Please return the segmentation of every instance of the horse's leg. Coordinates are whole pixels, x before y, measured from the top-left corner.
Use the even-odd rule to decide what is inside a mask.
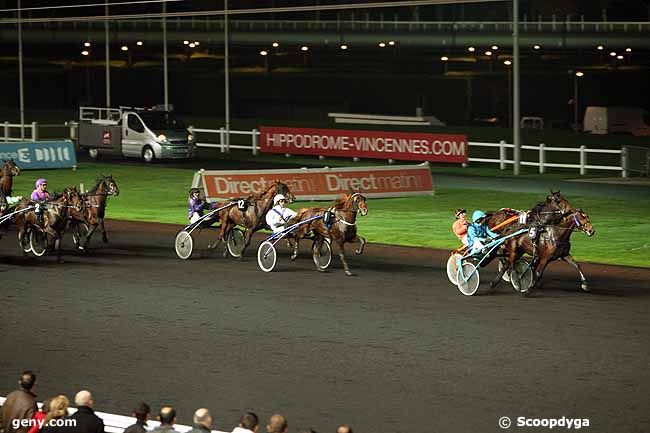
[[[225,237],[226,231],[227,222],[227,218],[221,218],[221,223],[219,233],[217,237],[214,242],[208,244],[208,249],[213,249],[217,248],[221,241]]]
[[[78,249],[86,249],[88,246],[90,240],[95,230],[97,229],[98,225],[97,223],[91,225],[89,221],[88,223],[89,227],[89,230],[82,243],[80,239],[80,248]]]
[[[344,268],[345,273],[348,277],[353,275],[349,268],[348,264],[345,257],[344,244],[343,240],[338,240],[337,243],[339,250],[339,256]]]
[[[56,232],[56,234],[53,240],[55,251],[56,249],[57,257],[57,262],[60,263],[64,263],[64,261],[62,258],[61,246],[62,232]]]
[[[353,238],[353,242],[360,242],[359,248],[356,251],[355,249],[355,254],[360,255],[364,253],[366,243],[366,239],[360,236],[356,235],[354,239]]]
[[[587,281],[585,276],[581,269],[580,265],[576,262],[570,254],[566,256],[561,258],[564,261],[572,266],[577,270],[580,275],[581,279],[581,289],[586,292],[588,292],[589,291]]]
[[[244,246],[242,250],[241,256],[238,258],[242,259],[246,250],[250,244],[252,240],[252,237],[254,233],[254,229],[251,227],[247,227],[245,231],[244,238]]]
[[[497,275],[497,276],[490,284],[490,288],[496,287],[502,279],[503,275],[514,266],[517,256],[516,248],[513,246],[507,250],[507,257],[500,260],[500,263],[502,263],[502,267],[501,271]]]
[[[293,250],[292,254],[289,258],[293,261],[297,258],[299,249],[300,236],[297,235],[299,234],[296,234],[295,243],[294,242],[292,246]]]
[[[533,282],[531,288],[537,289],[543,275],[545,269],[548,263],[548,258],[540,255],[540,256],[535,267]],[[522,291],[522,293],[527,294],[529,291]]]
[[[102,235],[102,239],[104,243],[108,243],[108,239],[107,234],[105,227],[104,218],[102,218],[100,223],[101,225]]]
[[[229,256],[228,246],[227,244],[228,236],[230,236],[235,225],[234,223],[230,222],[228,222],[224,228],[221,237],[219,241],[224,241],[224,249],[222,253],[223,257],[226,258]]]

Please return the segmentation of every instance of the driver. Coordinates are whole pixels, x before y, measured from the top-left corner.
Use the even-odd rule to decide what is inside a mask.
[[[495,238],[499,236],[487,228],[486,214],[480,210],[476,210],[472,215],[472,223],[468,225],[467,236],[467,244],[471,249],[471,253],[474,253],[484,248],[485,243],[489,243],[489,238]]]
[[[31,200],[36,201],[44,201],[50,198],[49,192],[47,190],[47,179],[41,178],[36,181],[34,190],[31,195]]]
[[[284,195],[278,194],[273,198],[274,207],[267,213],[265,218],[268,226],[272,229],[273,233],[281,231],[286,223],[298,213],[286,207],[287,199]]]
[[[209,205],[206,201],[202,200],[200,196],[201,192],[199,188],[191,188],[190,190],[188,202],[189,204],[188,217],[191,223],[193,223],[200,219],[203,214],[203,211],[209,207]]]

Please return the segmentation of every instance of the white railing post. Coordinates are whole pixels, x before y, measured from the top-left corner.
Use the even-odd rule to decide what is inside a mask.
[[[498,143],[500,144],[499,149],[499,157],[500,163],[499,161],[500,170],[505,170],[506,168],[506,162],[505,164],[506,156],[506,151],[505,142],[506,141],[502,140]]]
[[[580,175],[585,175],[587,170],[586,171],[587,159],[586,146],[581,144],[580,149]]]
[[[628,177],[628,150],[627,146],[623,146],[621,150],[621,166],[622,170],[621,175],[624,179]]]
[[[6,121],[4,123],[4,141],[7,142],[8,142],[10,137],[10,132],[9,123],[10,122]]]
[[[253,155],[257,155],[258,147],[258,138],[259,132],[257,129],[253,129],[252,132],[252,153]]]
[[[544,143],[540,143],[539,148],[539,171],[540,175],[545,173],[545,168],[544,166],[546,162],[545,159],[545,147]]]
[[[32,122],[31,127],[32,142],[33,141],[38,141],[39,137],[38,136],[38,123],[36,122]]]
[[[221,152],[224,153],[225,151],[225,130],[222,126],[219,130],[220,140]]]

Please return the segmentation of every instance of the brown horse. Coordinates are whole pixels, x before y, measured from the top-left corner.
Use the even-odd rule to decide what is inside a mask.
[[[563,213],[567,213],[573,211],[573,207],[560,192],[551,190],[545,201],[538,204],[530,210],[526,212],[529,220],[533,220],[540,224],[550,223],[554,221],[557,222]],[[503,208],[497,211],[487,211],[486,216],[487,226],[493,231],[500,233],[507,229],[510,224],[503,224],[510,220],[516,222],[514,217],[518,217],[522,211],[510,208]]]
[[[75,187],[67,187],[62,194],[53,199],[46,202],[38,203],[38,206],[42,207],[42,216],[37,215],[35,208],[30,210],[16,214],[14,218],[18,232],[18,242],[25,253],[25,235],[28,229],[43,231],[46,235],[47,242],[46,243],[47,248],[54,248],[57,253],[57,261],[62,262],[61,256],[60,241],[68,221],[69,210],[73,209],[78,211],[82,208],[82,203],[79,195]],[[35,202],[27,200],[22,200],[13,211],[19,211],[28,208],[37,206]]]
[[[250,195],[244,199],[245,208],[241,209],[237,206],[229,207],[219,212],[218,218],[221,223],[219,236],[213,243],[209,245],[210,249],[216,248],[222,240],[227,239],[234,227],[238,225],[245,227],[244,244],[240,257],[242,257],[246,249],[250,244],[253,234],[266,226],[265,217],[267,213],[273,206],[273,198],[278,194],[282,194],[291,202],[295,200],[287,185],[275,179],[263,192]],[[215,207],[219,207],[228,203],[228,201],[214,204]],[[227,247],[222,254],[226,257],[228,253]]]
[[[119,188],[116,182],[111,175],[107,176],[102,175],[96,182],[95,186],[86,193],[80,195],[83,205],[81,211],[71,210],[70,215],[70,224],[75,234],[75,242],[79,249],[85,249],[95,230],[100,226],[102,233],[102,239],[104,243],[108,242],[107,234],[104,223],[105,217],[105,212],[109,196],[119,196]]]
[[[526,234],[507,240],[504,245],[508,260],[508,265],[511,270],[517,259],[524,254],[532,255],[534,268],[532,288],[536,288],[548,263],[560,259],[574,267],[580,275],[582,291],[588,291],[587,281],[579,265],[573,258],[570,253],[571,246],[570,241],[571,234],[575,231],[581,231],[590,236],[594,235],[595,231],[589,217],[581,208],[562,215],[559,222],[537,226],[538,235],[534,238]],[[496,281],[501,278],[501,273]],[[524,294],[528,291],[524,288]]]
[[[342,199],[335,201],[329,209],[319,207],[300,209],[297,214],[288,224],[294,224],[318,215],[324,215],[327,211],[333,214],[331,225],[327,225],[324,219],[317,219],[296,229],[294,248],[292,259],[297,257],[299,246],[299,240],[312,231],[316,239],[314,245],[313,254],[315,255],[319,252],[323,242],[327,239],[338,246],[339,254],[345,273],[349,276],[353,275],[349,268],[345,255],[344,244],[349,243],[359,242],[360,246],[354,253],[362,255],[366,242],[365,238],[358,236],[356,222],[357,212],[364,216],[368,214],[366,199],[362,194],[356,192],[349,194],[345,194]]]
[[[12,158],[9,160],[3,160],[3,165],[0,171],[0,189],[5,196],[12,196],[13,180],[13,176],[19,176],[21,172],[20,168],[16,165]]]

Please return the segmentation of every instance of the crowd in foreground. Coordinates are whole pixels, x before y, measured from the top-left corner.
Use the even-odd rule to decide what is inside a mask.
[[[81,390],[75,396],[74,402],[78,410],[72,415],[68,415],[69,399],[64,395],[58,395],[44,401],[39,411],[36,395],[33,391],[36,381],[36,375],[31,371],[26,371],[21,374],[19,381],[19,389],[8,394],[0,412],[0,433],[105,433],[103,420],[94,413],[95,402],[89,390]],[[132,415],[137,421],[125,429],[123,433],[181,433],[173,428],[176,421],[176,410],[171,406],[164,406],[160,408],[157,418],[161,425],[152,429],[147,424],[151,411],[149,405],[143,402],[133,408]],[[187,433],[210,433],[213,428],[213,419],[208,409],[200,408],[194,412],[192,429]],[[238,426],[234,427],[231,433],[263,433],[264,429],[260,426],[258,416],[253,412],[245,412],[240,418]],[[267,419],[266,433],[288,433],[289,427],[286,416],[275,414]],[[348,425],[339,425],[335,433],[353,433],[352,428]],[[318,433],[308,428],[296,431],[300,433]],[[217,428],[221,431],[230,431]]]

